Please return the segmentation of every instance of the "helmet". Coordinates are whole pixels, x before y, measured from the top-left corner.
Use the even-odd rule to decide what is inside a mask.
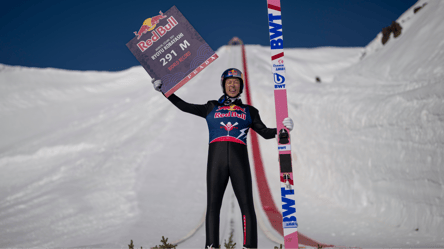
[[[243,76],[241,71],[235,68],[230,68],[226,70],[225,70],[222,75],[221,78],[221,85],[223,93],[226,94],[225,89],[225,80],[228,78],[238,78],[240,81],[240,90],[239,94],[241,94],[243,91],[244,84],[243,83]]]

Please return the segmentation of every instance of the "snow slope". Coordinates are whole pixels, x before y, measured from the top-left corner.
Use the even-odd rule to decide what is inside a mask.
[[[198,225],[205,210],[205,178],[208,135],[206,123],[203,119],[180,112],[161,95],[153,90],[148,76],[141,66],[118,72],[73,71],[16,67],[0,65],[0,230],[0,247],[126,247],[132,238],[137,246],[149,247],[158,244],[163,234],[173,241],[181,238]],[[297,192],[297,214],[300,232],[316,240],[337,246],[382,247],[444,247],[444,174],[443,170],[444,142],[444,73],[443,1],[419,1],[399,18],[404,33],[396,39],[392,37],[385,46],[378,44],[378,37],[365,48],[343,48],[285,49],[290,117],[295,121],[292,143]],[[274,104],[271,86],[269,51],[267,47],[246,46],[253,105],[259,109],[263,121],[270,127],[275,127]],[[219,76],[229,66],[241,67],[236,48],[222,47],[216,52],[221,57],[176,93],[185,100],[195,104],[220,97]],[[260,139],[260,144],[267,175],[276,203],[280,207],[276,141]],[[221,221],[221,240],[228,239],[230,228],[240,233],[240,224],[230,224],[240,219],[228,186]],[[204,245],[204,231],[202,226],[193,237],[182,244],[178,248],[198,248]],[[265,237],[261,229],[259,247],[270,248],[276,244]],[[412,9],[426,2],[426,6],[414,15]],[[322,84],[314,83],[317,76],[322,80]]]

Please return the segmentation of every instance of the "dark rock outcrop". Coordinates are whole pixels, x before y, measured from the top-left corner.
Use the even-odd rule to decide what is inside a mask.
[[[391,25],[382,29],[382,34],[383,36],[381,40],[382,44],[385,44],[389,39],[392,32],[394,34],[394,38],[396,38],[401,35],[402,29],[401,25],[398,23],[394,21],[393,21]]]

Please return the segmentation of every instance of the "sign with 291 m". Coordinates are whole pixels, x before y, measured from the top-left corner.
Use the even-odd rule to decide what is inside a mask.
[[[161,91],[168,97],[190,80],[218,57],[215,53],[191,25],[177,8],[174,6],[164,13],[160,11],[158,15],[145,20],[139,30],[134,32],[135,37],[126,44],[136,58],[152,78],[162,80],[162,86]]]

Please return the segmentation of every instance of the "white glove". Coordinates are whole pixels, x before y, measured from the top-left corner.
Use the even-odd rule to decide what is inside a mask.
[[[161,92],[162,81],[160,80],[156,80],[153,78],[151,82],[152,82],[153,85],[155,90]]]
[[[289,131],[293,131],[292,130],[294,126],[293,122],[291,118],[288,117],[283,120],[283,124]]]

